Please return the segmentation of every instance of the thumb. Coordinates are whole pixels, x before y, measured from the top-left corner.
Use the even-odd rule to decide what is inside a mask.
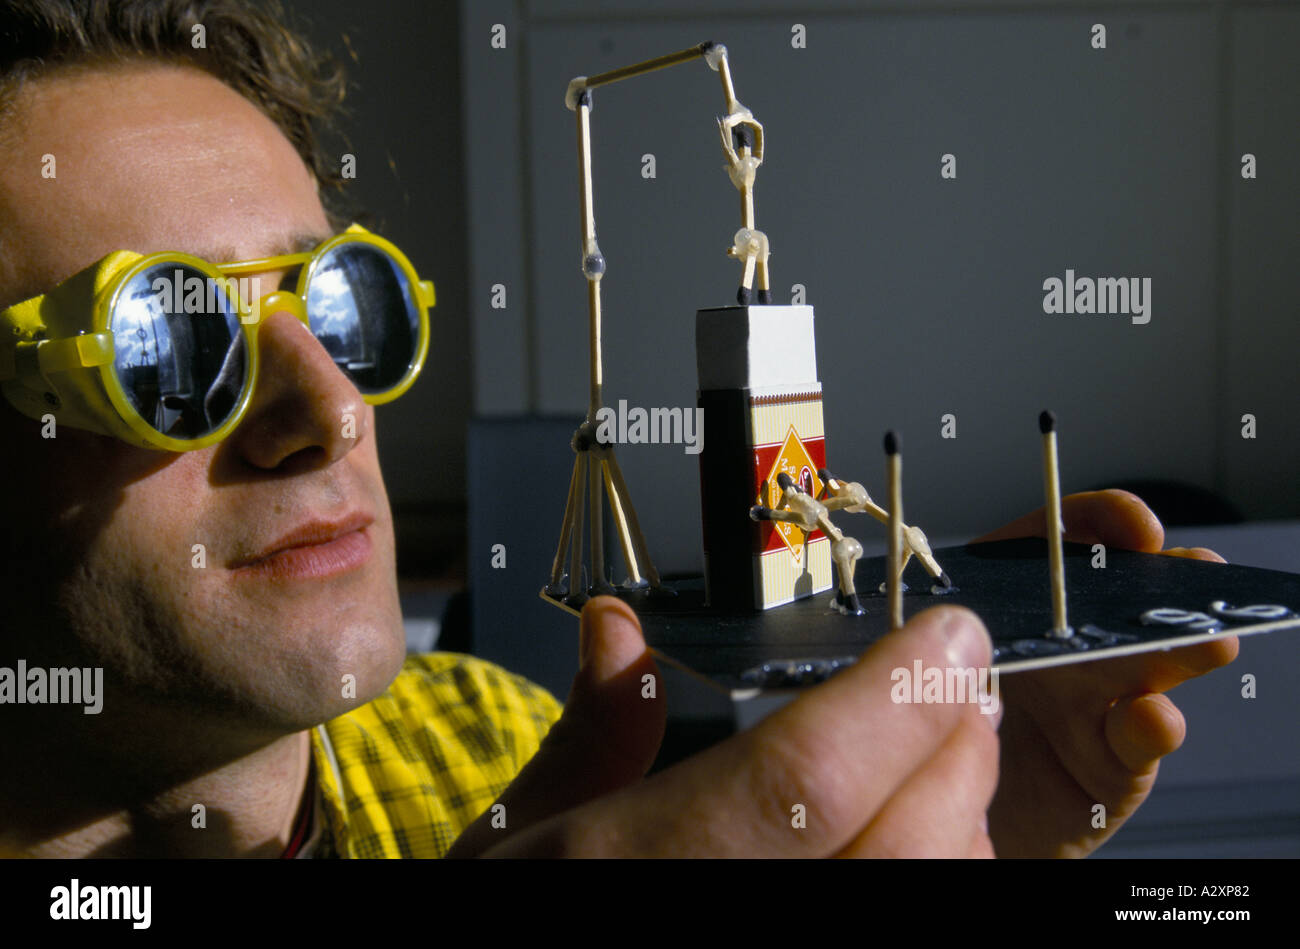
[[[580,666],[562,717],[547,739],[559,749],[571,745],[571,762],[582,765],[587,779],[591,781],[589,792],[580,796],[583,801],[616,789],[643,777],[655,760],[664,735],[666,710],[658,668],[644,640],[640,624],[632,608],[614,596],[597,596],[583,608],[580,626]]]
[[[449,857],[475,856],[532,824],[618,789],[643,777],[653,762],[663,738],[666,714],[659,672],[644,641],[639,622],[631,607],[615,597],[597,596],[583,608],[580,625],[580,665],[561,719],[554,725],[535,755],[497,801],[505,806],[506,828],[492,828],[489,809],[458,838]]]

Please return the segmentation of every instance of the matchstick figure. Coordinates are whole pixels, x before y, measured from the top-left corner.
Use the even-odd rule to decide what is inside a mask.
[[[783,492],[781,504],[775,509],[755,504],[750,510],[750,517],[756,521],[767,520],[793,523],[808,533],[820,528],[832,541],[831,554],[837,570],[840,585],[831,604],[845,615],[864,615],[854,587],[854,574],[856,563],[863,553],[861,545],[856,539],[844,535],[829,519],[827,506],[807,493],[785,472],[781,472],[776,479]]]
[[[758,286],[758,302],[765,305],[771,302],[768,266],[770,247],[767,235],[755,227],[753,192],[757,169],[762,160],[761,143],[761,126],[745,110],[718,120],[728,164],[727,169],[731,180],[742,195],[742,226],[735,234],[727,255],[743,262],[743,273],[736,300],[742,305],[749,305],[756,275]],[[753,145],[756,138],[760,144],[756,150]]]
[[[828,511],[843,510],[849,513],[868,513],[883,523],[888,524],[889,518],[888,512],[873,502],[863,485],[855,482],[847,483],[838,479],[825,468],[818,470],[818,475],[826,487],[826,496],[823,502]],[[922,563],[929,575],[938,582],[931,587],[931,593],[937,595],[948,592],[953,588],[952,581],[934,558],[926,536],[918,527],[903,525],[904,554],[898,570],[900,583],[903,571],[913,555]],[[882,583],[880,589],[885,592],[886,585]],[[907,586],[903,584],[901,589],[906,590]]]
[[[729,178],[741,194],[742,226],[735,234],[727,255],[743,262],[743,275],[736,299],[741,306],[750,305],[755,276],[758,284],[758,304],[771,304],[768,264],[770,249],[767,235],[755,227],[754,188],[757,171],[764,159],[764,129],[750,111],[736,98],[728,64],[726,47],[720,44],[709,44],[705,56],[709,67],[720,73],[728,114],[717,120]]]

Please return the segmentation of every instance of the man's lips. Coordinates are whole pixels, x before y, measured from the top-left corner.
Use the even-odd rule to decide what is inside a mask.
[[[268,545],[255,555],[232,562],[228,567],[240,576],[288,579],[303,579],[329,576],[359,567],[368,560],[373,546],[368,530],[374,519],[371,515],[357,513],[337,521],[315,520],[299,526]]]

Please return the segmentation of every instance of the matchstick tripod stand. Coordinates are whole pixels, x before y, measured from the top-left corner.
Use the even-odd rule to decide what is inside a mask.
[[[559,541],[548,584],[543,591],[547,596],[562,598],[566,606],[579,607],[592,595],[635,591],[650,588],[653,592],[661,589],[660,577],[653,564],[612,445],[598,441],[594,409],[574,434],[571,443],[575,456]],[[615,588],[605,574],[603,491],[607,492],[628,575],[627,583]],[[592,575],[589,587],[583,584],[583,549],[584,494],[590,517]],[[599,409],[599,392],[597,387],[594,406]],[[567,577],[564,572],[566,553],[569,567]]]

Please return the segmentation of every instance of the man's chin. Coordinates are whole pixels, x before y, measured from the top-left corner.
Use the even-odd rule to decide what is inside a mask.
[[[260,671],[245,670],[242,689],[253,718],[258,718],[278,732],[293,732],[316,726],[362,706],[383,694],[399,673],[405,659],[405,634],[400,622],[393,622],[351,624],[343,629],[304,631],[290,643],[282,643],[277,656],[268,659]],[[235,697],[236,705],[246,704]]]
[[[399,673],[405,660],[405,637],[395,638],[386,632],[381,635],[374,631],[367,635],[350,637],[342,650],[325,662],[327,668],[312,677],[311,697],[303,705],[315,708],[313,725],[331,719],[368,703],[384,693]]]

